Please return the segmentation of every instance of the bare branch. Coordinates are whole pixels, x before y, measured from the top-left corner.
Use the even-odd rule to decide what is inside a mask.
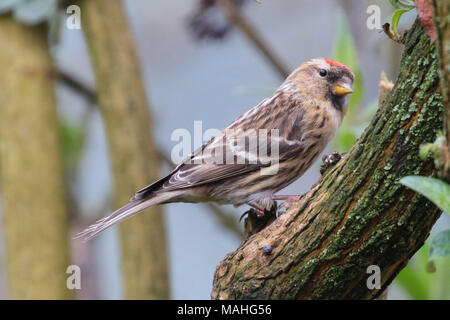
[[[223,7],[226,13],[229,18],[247,37],[260,51],[278,72],[281,78],[285,79],[290,73],[280,60],[272,51],[255,29],[245,18],[232,2],[229,0],[217,0],[219,4]]]

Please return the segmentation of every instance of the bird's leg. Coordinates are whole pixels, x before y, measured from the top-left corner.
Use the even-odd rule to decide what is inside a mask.
[[[282,200],[292,202],[297,201],[299,200],[301,196],[299,195],[275,195],[270,198],[273,200]]]
[[[264,208],[263,208],[255,203],[252,202],[247,204],[256,210],[255,211],[256,215],[260,216],[264,216]]]
[[[282,209],[286,209],[286,210],[292,205],[298,201],[301,197],[301,195],[275,195],[270,199],[275,200],[280,200],[285,201],[279,207],[278,205],[278,210]]]
[[[273,201],[272,206],[269,210],[264,210],[264,206],[257,202],[253,202],[249,203],[252,208],[246,212],[241,216],[241,219],[246,216],[244,223],[245,232],[247,236],[255,233],[260,231],[276,219],[277,215],[276,213],[277,209],[277,205],[276,201]]]
[[[265,211],[264,207],[261,206],[254,202],[251,202],[247,204],[254,209],[252,209],[251,209],[242,214],[239,220],[240,221],[247,215],[249,215],[249,213],[251,210],[255,213],[257,217],[262,217],[265,215]]]

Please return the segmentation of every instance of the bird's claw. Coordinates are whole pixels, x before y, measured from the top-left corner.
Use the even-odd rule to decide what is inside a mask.
[[[247,236],[258,232],[277,218],[277,206],[275,201],[274,204],[270,210],[258,210],[253,206],[240,217],[241,221],[245,216],[244,222],[244,226]]]
[[[300,199],[300,196],[297,196],[299,197],[295,200],[288,200],[279,205],[277,209],[277,216],[279,213],[283,213],[285,212]]]

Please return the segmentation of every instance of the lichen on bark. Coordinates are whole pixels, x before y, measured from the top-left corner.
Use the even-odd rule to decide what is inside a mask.
[[[437,33],[437,39],[436,43],[440,66],[440,72],[441,92],[443,97],[444,113],[444,125],[446,141],[439,150],[440,155],[439,160],[439,177],[450,183],[450,93],[449,89],[450,81],[450,2],[446,1],[440,1],[434,0],[434,16]]]
[[[293,207],[260,232],[247,238],[236,251],[227,255],[217,268],[214,278],[212,298],[219,299],[368,299],[377,297],[389,284],[416,251],[421,247],[441,212],[430,201],[397,183],[399,179],[408,175],[433,175],[435,170],[431,159],[423,161],[418,157],[419,145],[434,140],[438,130],[442,128],[442,99],[440,93],[435,48],[417,20],[405,38],[405,46],[400,73],[394,87],[363,134],[349,152]],[[370,264],[381,267],[381,290],[369,290],[366,284],[367,268]],[[272,245],[271,255],[264,254],[262,248],[266,245]]]

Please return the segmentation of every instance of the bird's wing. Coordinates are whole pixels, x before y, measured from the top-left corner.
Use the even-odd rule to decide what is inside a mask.
[[[217,181],[259,169],[262,165],[255,156],[254,150],[249,149],[245,153],[245,147],[239,144],[235,145],[231,137],[224,134],[216,137],[189,160],[184,163],[172,174],[170,178],[162,187],[169,190],[190,187]]]
[[[171,172],[168,176],[138,191],[133,199],[141,199],[145,197],[155,190],[162,191],[170,191],[187,188],[217,181],[260,169],[261,168],[270,165],[270,161],[265,158],[261,160],[256,157],[257,146],[249,143],[248,139],[242,143],[235,143],[243,136],[236,132],[227,135],[224,130],[215,137],[194,152]]]
[[[266,99],[233,122],[225,129],[216,136],[195,151],[172,171],[169,175],[138,191],[133,199],[143,199],[155,191],[170,191],[192,187],[214,182],[269,167],[273,164],[298,156],[304,146],[297,140],[285,140],[284,133],[275,137],[268,129],[261,131],[265,128],[279,128],[283,126],[279,123],[275,123],[281,118],[273,119],[273,123],[267,123],[262,127],[256,123],[265,123],[257,118],[268,113],[262,109],[277,107],[273,101],[281,94],[276,94],[270,98]],[[300,135],[302,130],[302,122],[303,112],[300,107],[299,112],[293,112],[290,116],[293,123],[297,120],[295,131]],[[258,115],[255,119],[254,115]]]
[[[254,156],[258,147],[253,144],[247,146],[247,152],[245,152],[242,142],[235,146],[235,141],[239,140],[238,136],[240,131],[236,129],[237,125],[242,124],[241,131],[245,131],[251,128],[255,124],[250,122],[246,121],[249,116],[256,113],[260,109],[270,102],[271,98],[267,98],[244,114],[242,115],[216,136],[196,150],[181,163],[167,176],[143,188],[136,193],[132,200],[136,200],[145,198],[156,190],[160,191],[181,189],[221,180],[227,178],[259,169],[265,165],[266,161],[270,163],[270,159],[263,159],[263,161],[254,161]],[[233,163],[229,163],[230,157],[234,158]],[[217,161],[222,157],[222,161]]]

